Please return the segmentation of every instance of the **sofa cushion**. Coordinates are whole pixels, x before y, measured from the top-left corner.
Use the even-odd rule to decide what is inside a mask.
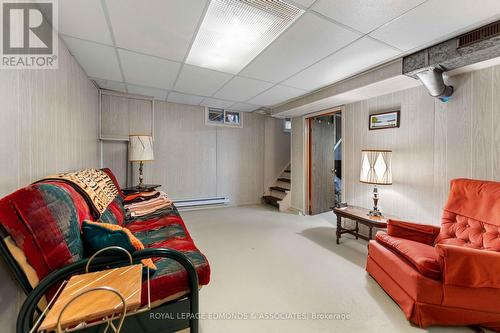
[[[133,253],[136,251],[144,249],[144,246],[129,230],[118,225],[99,222],[84,221],[82,226],[83,238],[88,250],[92,254],[102,249],[113,246],[117,246],[126,249],[129,253]],[[148,267],[155,272],[156,268],[151,259],[143,259],[141,261],[144,266]]]
[[[108,175],[115,186],[118,192],[118,194],[122,199],[124,198],[124,194],[117,180],[115,175],[113,173],[109,168],[102,168],[104,169],[100,169]]]
[[[103,222],[122,226],[124,223],[126,213],[123,204],[123,200],[121,196],[117,195],[115,199],[110,203],[106,209],[99,218],[99,221]]]
[[[165,215],[144,220],[131,221],[125,226],[143,243],[146,248],[167,248],[182,252],[189,258],[195,267],[198,274],[199,285],[205,285],[209,283],[210,277],[210,267],[206,258],[196,247],[186,227],[175,206],[172,206],[171,210],[165,211]],[[176,261],[168,258],[155,258],[154,262],[157,267],[157,271],[150,281],[151,293],[151,302],[168,299],[171,296],[177,295],[181,296],[185,291],[189,289],[186,270]],[[147,284],[143,286],[142,300],[143,304],[147,304]]]
[[[448,200],[445,205],[441,223],[442,224],[441,231],[436,240],[435,244],[453,245],[477,249],[500,251],[500,182],[486,181],[467,179],[455,179],[451,181],[451,187]]]
[[[49,181],[27,186],[0,200],[0,221],[17,245],[23,250],[29,263],[36,271],[39,278],[41,279],[51,272],[73,262],[82,259],[84,254],[80,231],[81,222],[85,219],[90,218],[90,211],[83,197],[70,186],[64,183]]]
[[[185,227],[182,218],[179,216],[167,216],[153,221],[149,221],[149,223],[135,223],[127,226],[142,243],[147,247],[153,247],[157,248],[166,242],[175,239],[187,240],[193,242]]]
[[[57,174],[45,177],[42,181],[53,180],[68,183],[86,199],[94,217],[99,218],[109,205],[119,194],[119,192],[110,176],[104,171],[96,169],[85,169],[73,172]]]
[[[407,260],[424,276],[434,279],[440,279],[441,275],[441,271],[437,256],[434,247],[418,242],[396,237],[390,236],[384,232],[379,231],[376,235],[376,240],[391,250],[400,255]]]
[[[371,240],[368,247],[369,253],[369,258],[379,266],[399,288],[403,289],[405,294],[411,297],[411,299],[419,303],[441,304],[443,296],[443,286],[441,281],[429,278],[423,275],[415,268],[413,264],[400,255],[375,240]],[[373,276],[372,272],[367,265],[367,271]]]
[[[496,251],[500,251],[500,229],[497,225],[485,223],[478,220],[451,212],[446,210],[443,212],[441,230],[436,240],[435,245],[440,244],[460,246],[476,249],[482,249]]]

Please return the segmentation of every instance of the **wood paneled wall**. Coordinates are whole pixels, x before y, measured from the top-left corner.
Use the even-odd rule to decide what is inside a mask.
[[[276,179],[281,171],[290,163],[290,137],[288,133],[283,133],[282,120],[254,113],[243,113],[243,128],[234,128],[205,125],[204,107],[165,102],[155,100],[154,129],[154,144],[155,162],[145,164],[145,182],[161,184],[170,197],[177,199],[187,199],[218,196],[230,196],[231,205],[258,204],[271,178]],[[113,169],[121,183],[125,184],[127,170],[126,143],[116,142],[104,142],[103,164]],[[134,164],[129,182],[134,185],[137,181],[137,165]]]
[[[54,173],[99,166],[98,131],[98,91],[65,47],[61,40],[59,46],[59,70],[0,70],[0,152],[2,156],[0,160],[0,197],[5,195],[44,176]],[[24,297],[17,286],[10,278],[10,274],[2,264],[0,270],[0,323],[2,332],[13,333],[18,311]]]
[[[439,224],[443,206],[448,195],[450,179],[461,177],[492,180],[500,180],[500,96],[500,65],[478,71],[452,77],[449,82],[455,87],[455,93],[450,101],[446,104],[430,97],[423,87],[415,88],[347,105],[344,112],[345,128],[344,135],[345,159],[344,177],[346,188],[345,193],[347,202],[367,207],[371,206],[371,186],[359,183],[360,153],[361,148],[393,148],[393,186],[379,187],[381,195],[380,205],[385,212],[413,221],[423,223]],[[368,117],[370,113],[396,107],[401,107],[401,128],[395,129],[368,131],[367,127]]]
[[[217,127],[205,125],[203,107],[155,101],[155,135],[154,146],[155,160],[151,165],[152,170],[149,174],[153,183],[162,184],[164,189],[172,198],[179,199],[210,197],[217,195]]]
[[[283,131],[284,124],[284,120],[270,117],[265,117],[265,145],[264,168],[264,189],[266,190],[273,185],[276,180],[287,166],[291,163],[291,133]]]
[[[296,117],[292,119],[291,148],[291,170],[292,168],[291,177],[291,207],[299,211],[305,212],[306,179],[304,171],[306,167],[305,158],[304,134],[305,126],[305,122],[303,117]]]
[[[451,100],[446,104],[429,96],[424,87],[413,88],[346,105],[343,114],[344,162],[343,166],[344,198],[348,203],[369,208],[372,204],[371,196],[372,186],[360,183],[359,178],[362,148],[389,148],[393,150],[393,186],[379,186],[381,199],[379,204],[383,211],[414,222],[439,224],[443,206],[448,196],[450,179],[462,177],[500,181],[500,77],[500,66],[496,66],[451,77],[448,82],[455,87],[455,92]],[[296,171],[305,169],[304,124],[303,117],[292,118],[292,171],[292,206],[300,210],[305,209],[305,182],[303,173]],[[372,113],[401,108],[401,128],[368,131],[368,116]]]

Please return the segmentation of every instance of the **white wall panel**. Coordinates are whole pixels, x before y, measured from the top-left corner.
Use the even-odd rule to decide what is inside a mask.
[[[380,205],[384,212],[412,221],[439,225],[443,206],[447,198],[451,179],[461,177],[494,180],[500,180],[500,135],[498,129],[500,125],[500,99],[496,92],[500,87],[500,65],[470,73],[463,74],[450,78],[450,83],[455,87],[455,92],[451,100],[446,104],[430,97],[422,86],[346,105],[343,117],[345,123],[344,140],[345,167],[343,168],[345,185],[345,199],[348,203],[369,208],[372,204],[370,191],[372,186],[359,183],[360,151],[365,148],[388,148],[393,150],[393,186],[379,186],[381,196]],[[401,108],[401,127],[396,129],[368,131],[368,114],[396,108]],[[292,133],[292,171],[302,167],[304,150],[300,136],[303,135],[303,125],[300,125],[301,118],[293,118],[293,130],[300,131],[298,135]],[[292,202],[296,208],[304,205],[304,194],[292,190]],[[300,176],[292,172],[292,188],[301,181]]]
[[[3,156],[0,160],[0,196],[4,196],[15,190],[49,174],[99,166],[98,159],[99,155],[98,142],[98,113],[97,90],[88,79],[78,64],[71,56],[62,42],[59,43],[59,70],[0,70],[0,99],[2,103],[0,114],[0,152]],[[0,323],[3,332],[9,333],[14,331],[18,311],[24,298],[16,284],[11,278],[5,267],[1,264],[0,271]]]
[[[291,133],[283,131],[284,120],[270,117],[265,117],[265,135],[264,168],[264,190],[268,190],[268,187],[273,186],[276,180],[281,174],[286,167],[290,164],[291,147]]]
[[[238,205],[259,203],[264,190],[263,184],[264,170],[264,120],[265,116],[252,113],[242,113],[243,128],[217,127],[217,195],[227,195],[231,197],[231,203]]]
[[[204,107],[156,101],[155,106],[155,136],[154,147],[155,159],[152,163],[152,182],[163,185],[162,189],[166,191],[171,198],[178,199],[216,196],[216,126],[206,126],[204,122]]]
[[[383,212],[421,223],[439,223],[434,218],[434,202],[432,197],[434,182],[434,100],[429,96],[424,88],[419,87],[347,105],[344,114],[344,118],[347,124],[347,130],[344,136],[344,141],[346,152],[346,166],[343,170],[346,183],[346,189],[345,198],[348,203],[368,208],[372,207],[371,193],[373,186],[360,183],[359,178],[361,155],[360,150],[368,148],[384,148],[393,150],[393,186],[378,186],[381,197],[379,204]],[[368,114],[401,108],[401,128],[370,131],[368,129]]]

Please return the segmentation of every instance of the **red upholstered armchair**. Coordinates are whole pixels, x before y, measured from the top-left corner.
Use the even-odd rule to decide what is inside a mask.
[[[480,325],[500,332],[500,183],[465,179],[452,180],[449,198],[445,206],[440,227],[389,220],[387,232],[378,232],[375,240],[370,241],[366,270],[397,303],[411,322],[423,328],[433,325]]]

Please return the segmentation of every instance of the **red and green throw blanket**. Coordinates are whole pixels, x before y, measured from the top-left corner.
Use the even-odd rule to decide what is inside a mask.
[[[94,169],[87,169],[79,171],[48,176],[36,183],[51,180],[63,181],[68,183],[77,190],[80,194],[84,196],[93,210],[93,214],[95,218],[99,218],[101,214],[105,211],[108,206],[116,197],[119,193],[110,176],[102,170]]]

